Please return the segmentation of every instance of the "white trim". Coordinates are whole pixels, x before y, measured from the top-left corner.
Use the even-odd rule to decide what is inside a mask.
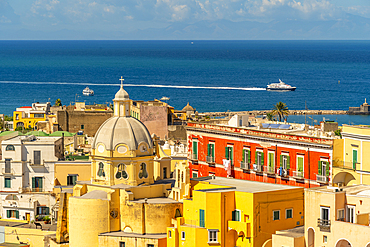
[[[331,216],[330,218],[330,207],[326,206],[321,206],[320,204],[320,219],[324,219],[322,216],[322,211],[323,213],[322,209],[328,209],[328,219],[326,220],[330,220]]]
[[[339,241],[344,240],[345,240],[352,246],[353,246],[349,240],[345,238],[341,238],[337,240],[335,244],[335,246],[336,247],[336,245],[337,245]]]
[[[219,230],[217,229],[208,229],[208,243],[213,244],[217,244],[219,243],[218,238],[218,234]],[[215,233],[215,240],[211,239],[211,235],[210,237],[211,232],[214,233]]]
[[[305,155],[300,154],[296,154],[296,169],[297,173],[299,171],[298,166],[298,158],[303,158],[303,168],[302,172],[303,174],[303,178],[305,178],[304,173],[305,175]]]
[[[277,210],[273,210],[273,221],[280,220],[281,219],[280,210],[281,209]],[[275,212],[279,212],[279,218],[278,219],[274,219],[274,214]]]
[[[275,156],[275,151],[272,151],[268,150],[267,155],[268,160],[267,161],[267,166],[269,166],[270,157],[269,154],[272,153],[274,157],[273,158],[273,166],[271,167],[275,168],[276,166],[276,156],[275,158],[276,154]]]
[[[181,231],[180,235],[181,233],[181,240],[185,240],[186,235],[185,232],[186,231]]]
[[[293,208],[288,208],[286,209],[285,210],[285,219],[293,219],[294,218],[293,215]],[[287,218],[287,211],[290,210],[292,211],[291,218]]]
[[[316,233],[314,228],[312,227],[308,227],[307,229],[307,233],[308,235],[308,230],[311,229],[313,229],[314,233]]]

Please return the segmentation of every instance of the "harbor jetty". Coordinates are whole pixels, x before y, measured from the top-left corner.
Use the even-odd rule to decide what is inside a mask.
[[[236,114],[243,115],[256,115],[254,116],[261,115],[266,115],[266,114],[271,112],[273,110],[255,110],[251,111],[236,111],[216,112],[209,112],[199,113],[199,115],[210,116],[208,117],[214,118],[212,117],[219,118],[231,116]],[[348,111],[342,110],[289,110],[289,115],[344,115],[348,114]]]

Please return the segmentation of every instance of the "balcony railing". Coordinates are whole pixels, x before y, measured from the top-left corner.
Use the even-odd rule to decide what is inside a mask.
[[[206,156],[206,162],[209,163],[215,163],[215,157],[211,156]]]
[[[265,172],[268,173],[272,174],[275,173],[275,169],[274,166],[265,166],[264,169]]]
[[[303,178],[304,177],[304,173],[301,171],[293,171],[293,177],[299,178]]]
[[[194,160],[198,160],[198,154],[196,153],[192,153],[191,155],[191,159]]]
[[[253,164],[253,170],[256,172],[263,172],[263,166],[259,164],[255,164],[254,166]]]
[[[336,167],[345,169],[356,170],[360,165],[360,163],[346,162],[347,161],[334,160],[333,163],[333,167]]]
[[[319,182],[324,183],[328,183],[328,177],[326,176],[321,175],[317,174],[316,176],[316,180]]]
[[[241,161],[240,166],[240,168],[250,170],[250,164],[247,162],[245,162]]]
[[[11,169],[7,168],[2,168],[2,174],[9,175],[13,175],[17,173],[15,171],[12,167]]]
[[[288,177],[289,175],[289,170],[288,169],[284,169],[280,167],[278,170],[278,174],[282,177]]]
[[[32,188],[31,191],[34,192],[43,192],[43,188]]]
[[[330,232],[330,228],[331,224],[330,220],[329,220],[318,218],[317,223],[317,225],[320,229],[320,231]]]

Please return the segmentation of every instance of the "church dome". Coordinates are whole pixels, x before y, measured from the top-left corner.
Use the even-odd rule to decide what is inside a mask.
[[[186,106],[181,110],[184,111],[195,111],[195,109],[191,106],[189,105],[189,101]]]
[[[115,101],[122,100],[128,100],[129,98],[129,94],[124,90],[122,84],[121,87],[119,91],[115,94],[115,98],[114,99]]]
[[[128,146],[129,150],[133,151],[137,150],[140,144],[145,143],[148,145],[148,148],[153,148],[152,140],[149,132],[143,123],[135,118],[131,117],[121,117],[115,116],[106,120],[100,127],[96,133],[92,146],[95,150],[99,143],[101,143],[105,145],[106,150],[114,150],[118,144],[124,144]]]

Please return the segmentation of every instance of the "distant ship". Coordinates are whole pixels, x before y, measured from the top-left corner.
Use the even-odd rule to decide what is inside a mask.
[[[83,93],[82,91],[83,95],[88,96],[93,96],[94,95],[94,91],[90,89],[88,88],[90,87],[86,87],[83,91]]]
[[[272,83],[268,85],[267,86],[266,90],[270,91],[274,90],[275,91],[293,91],[297,88],[284,83],[284,82],[279,79],[279,83]]]

